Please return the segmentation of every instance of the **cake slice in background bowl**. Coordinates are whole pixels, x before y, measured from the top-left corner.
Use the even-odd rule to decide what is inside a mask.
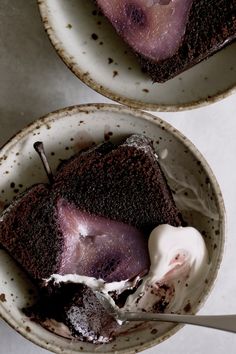
[[[140,63],[144,71],[151,77],[154,82],[164,82],[174,77],[214,54],[232,42],[236,39],[236,5],[234,0],[163,0],[138,0],[131,2],[128,0],[115,0],[111,2],[108,0],[96,0],[99,8],[110,21],[117,32],[137,55],[140,59]]]
[[[111,99],[130,106],[147,110],[175,111],[193,108],[211,103],[223,98],[235,91],[236,81],[236,72],[235,63],[236,47],[235,42],[211,57],[174,78],[162,84],[153,84],[152,79],[142,72],[138,59],[131,49],[125,43],[105,17],[100,13],[92,0],[87,1],[77,0],[40,0],[39,7],[45,28],[57,52],[71,70],[84,82],[93,89]],[[184,50],[180,53],[180,57],[172,55],[170,62],[163,66],[163,75],[167,77],[172,75],[168,72],[175,65],[175,74],[188,67],[216,51],[212,42],[223,46],[231,32],[226,30],[227,35],[215,38],[212,33],[203,35],[201,52],[198,56],[193,35],[191,48],[183,59]],[[209,2],[212,12],[212,4],[217,3],[217,0]],[[152,64],[148,70],[153,71],[153,79],[155,75]],[[108,2],[99,0],[100,5]],[[205,1],[201,1],[202,7]],[[220,25],[222,34],[222,22]],[[144,58],[142,62],[146,66]],[[203,40],[206,35],[207,41]],[[229,14],[229,18],[234,17]]]
[[[76,152],[94,144],[98,144],[105,140],[119,142],[125,137],[132,134],[142,134],[152,139],[161,165],[174,196],[175,201],[182,214],[185,221],[199,230],[203,236],[207,247],[210,263],[208,274],[199,286],[197,295],[184,311],[195,313],[203,304],[215,281],[222,257],[225,233],[225,218],[223,201],[219,187],[206,161],[193,145],[174,128],[157,118],[142,112],[138,112],[121,106],[100,104],[67,108],[51,114],[37,121],[19,133],[2,148],[0,156],[1,160],[0,171],[2,176],[1,185],[1,203],[9,204],[19,191],[24,191],[35,183],[46,182],[45,173],[38,157],[32,147],[34,142],[40,140],[44,141],[45,148],[54,173],[61,159],[67,159]],[[112,342],[104,345],[98,345],[65,339],[50,332],[24,315],[22,309],[34,303],[37,297],[37,293],[32,283],[22,270],[4,250],[0,250],[0,315],[14,328],[28,339],[45,348],[59,353],[62,349],[66,353],[86,352],[111,353],[115,351],[126,353],[143,350],[159,343],[177,331],[181,326],[169,324],[161,325],[150,323],[132,333],[123,333]]]

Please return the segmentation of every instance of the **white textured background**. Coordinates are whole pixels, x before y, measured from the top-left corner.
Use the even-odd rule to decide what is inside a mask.
[[[93,102],[108,102],[110,101],[92,91],[79,81],[66,67],[57,56],[50,44],[41,23],[37,7],[36,0],[0,0],[0,145],[27,124],[44,114],[59,108],[75,104]],[[225,201],[228,220],[228,237],[224,259],[217,284],[203,309],[200,313],[211,314],[236,313],[236,96],[234,95],[223,101],[208,107],[181,113],[157,113],[162,117],[175,126],[189,138],[205,156],[213,170],[221,186]],[[153,354],[157,352],[161,354],[219,354],[223,353],[232,354],[236,353],[236,335],[221,332],[197,327],[185,326],[186,327],[170,339],[157,347],[146,351],[146,354]],[[42,354],[48,352],[27,341],[11,329],[0,319],[0,354]]]

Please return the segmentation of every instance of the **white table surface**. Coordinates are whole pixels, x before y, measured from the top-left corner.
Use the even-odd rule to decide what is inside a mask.
[[[35,0],[0,0],[0,145],[20,129],[37,118],[49,112],[59,108],[80,103],[97,102],[110,102],[109,100],[94,92],[79,81],[65,66],[54,51],[43,29]],[[157,114],[176,127],[192,140],[208,161],[214,172],[222,189],[226,206],[228,221],[228,239],[224,258],[217,284],[201,312],[203,314],[236,313],[236,95],[210,106],[192,111],[177,113],[161,113]],[[185,326],[186,327],[170,339],[157,347],[146,351],[145,354],[153,354],[157,352],[161,354],[219,354],[223,353],[232,354],[236,353],[236,335],[230,334],[208,329]],[[0,319],[0,354],[42,354],[47,352],[24,339]]]

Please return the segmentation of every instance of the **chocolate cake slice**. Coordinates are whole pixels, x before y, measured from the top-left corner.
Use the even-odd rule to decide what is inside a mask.
[[[110,283],[131,280],[133,289],[138,279],[148,272],[150,265],[148,246],[148,237],[150,230],[160,224],[181,225],[182,220],[160,167],[150,139],[140,135],[132,135],[119,144],[105,143],[78,154],[63,162],[53,177],[41,148],[41,156],[51,184],[39,184],[33,186],[22,194],[5,210],[0,219],[0,242],[4,247],[27,272],[40,288],[41,300],[36,306],[26,311],[30,317],[58,334],[77,338],[96,343],[109,341],[117,325],[97,302],[92,291],[85,286],[72,281],[70,277],[75,275],[98,279]],[[60,278],[60,282],[55,282],[55,276]],[[42,144],[37,143],[37,152]],[[114,294],[115,297],[119,300],[119,294]],[[61,332],[61,323],[65,329]]]
[[[236,0],[136,0],[132,1],[128,0],[95,0],[98,6],[124,40],[129,44],[132,49],[137,55],[140,61],[142,68],[150,75],[154,82],[164,82],[172,78],[208,57],[212,55],[231,42],[236,39]]]
[[[73,273],[89,276],[100,277],[107,281],[118,281],[135,276],[149,267],[148,254],[142,256],[143,249],[147,247],[147,236],[152,229],[158,225],[166,223],[175,226],[181,225],[181,216],[175,205],[169,188],[159,165],[157,156],[149,139],[139,135],[133,135],[117,146],[111,143],[106,143],[74,156],[62,164],[54,177],[51,185],[39,184],[29,189],[15,201],[3,214],[0,221],[0,242],[28,272],[35,279],[39,280],[48,278],[53,274],[66,274]],[[141,259],[137,264],[132,264],[131,259]],[[94,250],[90,246],[91,239],[93,240]],[[127,274],[127,265],[129,265],[129,274]]]

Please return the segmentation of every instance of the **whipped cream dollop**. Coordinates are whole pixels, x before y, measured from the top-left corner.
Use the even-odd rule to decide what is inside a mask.
[[[175,227],[168,225],[160,225],[153,230],[149,239],[149,251],[151,262],[150,271],[134,294],[129,296],[123,309],[126,311],[169,312],[178,312],[194,298],[196,293],[196,289],[199,288],[205,277],[209,267],[208,262],[208,254],[205,243],[201,234],[194,227]]]

